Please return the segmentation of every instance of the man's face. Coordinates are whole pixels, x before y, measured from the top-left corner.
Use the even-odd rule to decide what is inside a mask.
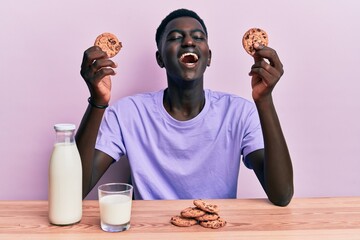
[[[159,65],[166,68],[168,77],[173,80],[181,80],[186,81],[198,79],[202,79],[204,73],[206,69],[206,67],[210,65],[211,56],[211,52],[209,48],[205,32],[201,24],[196,19],[189,17],[180,17],[182,18],[177,18],[169,22],[166,27],[163,35],[160,41],[159,48],[157,55]]]

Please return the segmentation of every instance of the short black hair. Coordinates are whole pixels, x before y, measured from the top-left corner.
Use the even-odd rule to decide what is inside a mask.
[[[204,30],[206,35],[208,35],[207,30],[207,29],[204,22],[199,16],[196,12],[186,9],[183,8],[176,10],[167,15],[162,21],[158,28],[157,29],[155,38],[157,46],[159,46],[159,43],[161,38],[168,23],[174,19],[181,17],[191,17],[197,20],[202,26]]]

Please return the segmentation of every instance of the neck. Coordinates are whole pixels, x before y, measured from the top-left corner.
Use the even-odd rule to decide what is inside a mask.
[[[205,104],[205,98],[204,91],[202,87],[183,89],[177,87],[173,87],[169,86],[164,93],[163,103],[165,108],[170,115],[174,118],[178,120],[183,121],[189,120],[195,117],[200,113],[203,108]]]

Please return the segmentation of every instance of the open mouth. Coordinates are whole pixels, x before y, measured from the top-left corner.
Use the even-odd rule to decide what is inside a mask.
[[[195,66],[195,65],[198,61],[199,58],[197,54],[193,53],[185,53],[181,55],[179,60],[181,60],[179,61],[189,67]]]

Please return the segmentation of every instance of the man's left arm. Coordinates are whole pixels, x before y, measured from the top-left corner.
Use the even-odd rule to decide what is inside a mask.
[[[293,183],[293,173],[292,164],[285,138],[283,134],[278,116],[273,102],[272,91],[283,74],[283,66],[275,50],[268,47],[260,46],[256,46],[257,51],[254,55],[255,62],[249,74],[252,78],[252,95],[257,108],[262,129],[264,141],[264,149],[255,151],[247,155],[247,159],[251,164],[270,201],[274,204],[280,206],[284,206],[288,205],[292,198],[294,190]]]

